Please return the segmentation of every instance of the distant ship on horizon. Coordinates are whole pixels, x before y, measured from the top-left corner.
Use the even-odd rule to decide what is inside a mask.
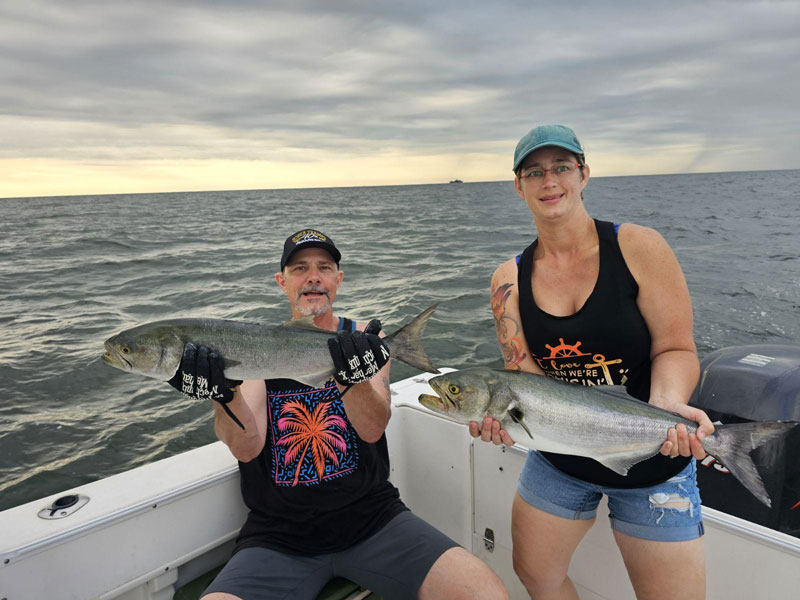
[[[463,183],[463,181],[459,179],[453,179],[455,180],[451,180],[449,183],[453,184],[456,183]]]

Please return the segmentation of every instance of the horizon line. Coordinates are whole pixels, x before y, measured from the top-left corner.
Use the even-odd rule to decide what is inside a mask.
[[[178,190],[154,192],[119,192],[30,196],[0,196],[0,200],[40,199],[49,198],[68,198],[94,196],[100,197],[109,196],[124,196],[203,193],[218,192],[242,192],[311,190],[328,189],[346,189],[425,186],[438,185],[462,185],[496,183],[512,183],[514,178],[498,180],[474,181],[460,180],[460,182],[446,181],[432,183],[353,185],[344,186],[340,185],[328,186],[288,187],[264,188],[216,188],[200,190]],[[710,175],[715,174],[769,172],[792,171],[800,170],[796,168],[788,168],[784,169],[757,169],[742,171],[721,171],[670,173],[660,173],[625,175],[611,175],[593,176],[592,179],[605,179],[627,177],[649,177],[687,175]]]

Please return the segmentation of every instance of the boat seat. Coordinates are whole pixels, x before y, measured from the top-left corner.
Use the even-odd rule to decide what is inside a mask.
[[[323,588],[316,600],[381,600],[380,596],[374,594],[355,583],[343,578],[334,578]],[[223,567],[220,566],[203,574],[179,588],[173,596],[173,600],[198,600],[203,592]]]

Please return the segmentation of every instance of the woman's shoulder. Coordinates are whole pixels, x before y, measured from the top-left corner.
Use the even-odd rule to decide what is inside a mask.
[[[512,257],[500,265],[494,272],[492,278],[492,283],[496,285],[510,282],[512,283],[516,283],[517,277],[517,262],[516,257]]]
[[[652,228],[631,223],[622,223],[619,227],[617,237],[620,247],[625,254],[626,251],[638,253],[643,252],[645,253],[663,248],[668,248],[668,244],[660,233],[656,230]]]
[[[631,223],[624,223],[618,229],[618,243],[623,256],[629,268],[637,281],[641,281],[648,273],[658,274],[658,267],[675,262],[674,253],[662,235],[655,229]]]

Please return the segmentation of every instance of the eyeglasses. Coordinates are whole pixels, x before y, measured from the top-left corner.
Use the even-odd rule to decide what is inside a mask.
[[[580,163],[568,162],[564,163],[560,163],[550,168],[546,169],[539,167],[533,167],[520,171],[520,178],[527,179],[539,180],[544,178],[546,172],[552,172],[555,177],[565,176],[572,172],[577,168],[581,167]]]

